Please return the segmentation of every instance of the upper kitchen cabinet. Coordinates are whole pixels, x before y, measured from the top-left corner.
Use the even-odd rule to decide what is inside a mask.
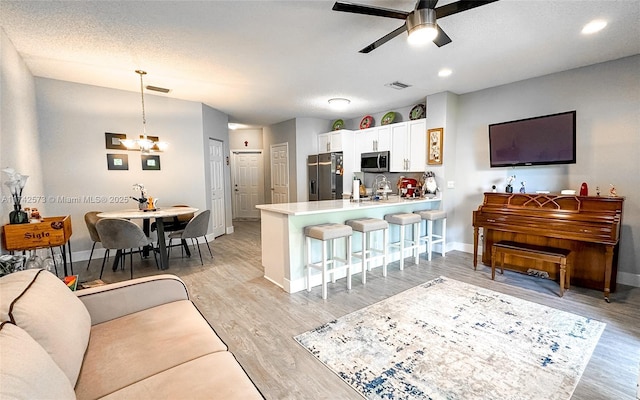
[[[391,125],[391,153],[390,172],[424,172],[426,163],[426,119],[420,119]]]
[[[391,129],[389,124],[384,126],[376,127],[361,130],[355,132],[354,137],[356,151],[360,154],[363,153],[381,151],[390,151],[391,147]]]
[[[318,134],[318,153],[335,152],[340,152],[345,151],[345,147],[349,150],[352,146],[349,145],[349,141],[352,141],[352,132],[348,130],[338,130],[330,132]]]

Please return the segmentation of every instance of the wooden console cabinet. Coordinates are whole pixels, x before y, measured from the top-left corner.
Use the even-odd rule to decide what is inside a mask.
[[[494,242],[509,241],[571,250],[572,258],[571,283],[579,286],[601,290],[608,301],[610,291],[616,287],[617,264],[620,229],[622,221],[623,197],[605,197],[541,194],[484,193],[484,202],[473,214],[474,238],[474,268],[477,264],[477,250],[479,242],[479,228],[483,228],[483,246],[482,263],[491,266],[491,248]],[[506,268],[525,272],[530,268],[548,272],[551,279],[557,279],[557,269],[552,263],[505,257]]]

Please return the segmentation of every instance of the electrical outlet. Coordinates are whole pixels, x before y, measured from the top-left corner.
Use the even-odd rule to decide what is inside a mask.
[[[455,181],[447,181],[447,188],[451,189],[455,188]]]

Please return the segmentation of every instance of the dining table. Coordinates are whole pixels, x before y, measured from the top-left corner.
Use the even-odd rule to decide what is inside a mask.
[[[142,219],[144,220],[143,229],[148,237],[149,235],[149,220],[154,219],[156,223],[158,239],[158,246],[160,257],[159,267],[163,270],[168,269],[168,250],[164,234],[165,230],[164,223],[164,219],[197,212],[198,208],[188,207],[164,207],[155,209],[129,209],[101,212],[96,217],[103,218]],[[118,256],[114,265],[117,265]]]

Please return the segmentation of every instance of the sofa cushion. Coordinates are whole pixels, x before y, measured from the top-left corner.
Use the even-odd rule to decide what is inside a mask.
[[[32,269],[24,271],[19,271],[0,278],[0,318],[4,321],[8,320],[24,330],[49,353],[53,360],[67,376],[71,385],[75,386],[89,339],[91,323],[90,316],[84,305],[64,283],[49,271]]]
[[[91,328],[91,337],[87,350],[84,363],[75,389],[78,399],[99,398],[178,365],[198,358],[204,355],[227,350],[226,346],[218,337],[190,300],[182,300],[158,306],[95,325]],[[184,383],[189,386],[193,383],[189,380]]]
[[[67,376],[57,365],[46,351],[25,331],[9,322],[4,322],[0,327],[0,399],[75,399],[75,394]]]
[[[246,400],[263,398],[234,357],[230,352],[219,352],[203,356],[189,362],[184,363],[126,387],[105,397],[105,400],[123,400],[147,398],[156,400],[167,399],[223,399],[227,400],[236,399]]]

